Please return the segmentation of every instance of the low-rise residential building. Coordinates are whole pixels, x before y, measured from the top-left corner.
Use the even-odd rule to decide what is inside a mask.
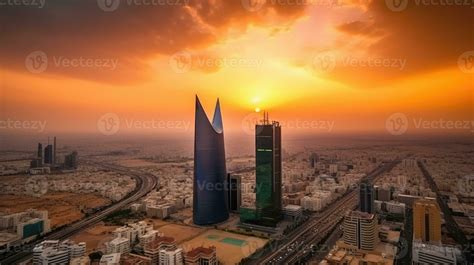
[[[216,247],[212,246],[207,248],[205,247],[198,247],[193,249],[185,254],[185,264],[194,265],[208,264],[209,265],[217,265],[218,263],[216,252]]]

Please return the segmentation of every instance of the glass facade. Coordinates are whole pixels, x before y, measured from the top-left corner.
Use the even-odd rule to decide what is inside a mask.
[[[281,128],[277,122],[256,125],[256,219],[258,224],[266,226],[275,226],[281,219],[282,204],[281,199]]]
[[[43,220],[38,220],[37,222],[29,224],[24,225],[23,228],[23,239],[28,238],[32,236],[36,236],[41,234],[42,232],[43,234],[43,229],[44,225],[43,224]]]
[[[193,222],[198,225],[209,225],[218,223],[227,220],[229,216],[228,209],[228,203],[226,183],[226,173],[224,141],[223,129],[219,101],[217,101],[216,107],[212,124],[210,122],[198,98],[196,96],[195,130],[194,153],[194,165],[193,210]]]

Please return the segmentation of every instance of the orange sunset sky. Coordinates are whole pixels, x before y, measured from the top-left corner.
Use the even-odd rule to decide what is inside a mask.
[[[165,5],[142,5],[143,1],[129,2],[122,0],[119,5],[108,10],[98,1],[75,0],[65,1],[46,0],[44,7],[0,6],[2,29],[0,71],[0,120],[36,120],[48,122],[44,134],[59,133],[98,133],[97,121],[106,113],[116,113],[122,124],[120,133],[169,134],[185,133],[191,136],[194,114],[194,94],[198,95],[211,117],[216,98],[220,98],[226,133],[246,133],[248,121],[257,118],[255,110],[269,110],[270,117],[289,124],[287,133],[386,133],[386,119],[394,113],[403,113],[409,119],[467,121],[473,120],[473,9],[468,6],[420,5],[411,0],[404,10],[395,11],[386,0],[336,1],[257,1],[250,7],[242,0],[174,0]],[[182,121],[191,124],[191,128],[143,128],[125,125],[130,120]],[[334,125],[331,131],[317,126],[303,126],[303,122],[326,121]],[[472,134],[472,128],[440,131],[445,134]],[[34,61],[39,57],[48,60],[47,68],[38,68]],[[0,133],[22,133],[26,130],[2,128]],[[414,128],[409,132],[433,133],[437,130]],[[92,64],[72,65],[79,60],[89,60]]]

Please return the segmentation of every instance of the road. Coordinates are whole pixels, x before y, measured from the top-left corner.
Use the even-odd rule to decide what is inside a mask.
[[[299,262],[310,254],[312,245],[316,245],[330,233],[343,218],[346,212],[355,208],[358,203],[358,190],[354,189],[348,193],[324,210],[319,217],[305,223],[301,226],[289,233],[287,237],[274,249],[264,254],[260,258],[249,261],[249,264],[294,264]],[[401,161],[397,160],[386,163],[384,163],[368,174],[365,178],[372,182],[379,176],[384,173],[389,171]]]
[[[114,212],[126,207],[144,196],[157,187],[158,181],[155,176],[148,173],[140,172],[121,166],[110,164],[104,164],[91,161],[88,161],[84,163],[92,164],[99,167],[110,170],[133,177],[136,181],[136,186],[135,190],[122,200],[108,207],[101,211],[81,220],[52,232],[43,238],[39,240],[34,241],[23,246],[21,251],[12,253],[13,254],[1,260],[0,264],[14,264],[23,261],[32,257],[32,250],[36,244],[44,240],[63,240],[101,221]]]

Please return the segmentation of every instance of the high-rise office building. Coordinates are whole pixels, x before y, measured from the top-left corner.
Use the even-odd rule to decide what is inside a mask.
[[[54,137],[53,146],[53,165],[56,164],[57,160],[56,162],[56,137]]]
[[[311,168],[315,168],[317,161],[318,163],[319,158],[318,154],[314,153],[312,153],[309,158],[310,160],[310,162]]]
[[[427,199],[420,199],[414,202],[413,209],[413,230],[414,240],[417,240],[428,243],[430,242],[437,243],[441,242],[441,219],[440,210],[439,206],[435,200]]]
[[[370,250],[374,250],[379,242],[378,235],[378,222],[376,216],[373,214],[366,213],[366,212],[353,211],[345,216],[343,225],[344,229],[343,238],[345,243],[352,246],[356,247],[358,249],[370,251]]]
[[[215,224],[227,220],[229,216],[227,204],[227,193],[225,188],[226,176],[226,164],[224,142],[223,125],[219,101],[217,99],[213,120],[211,124],[197,96],[196,97],[195,124],[194,159],[193,215],[193,222],[198,225],[206,225]]]
[[[43,166],[43,148],[41,143],[38,143],[37,153],[36,158],[32,159],[30,162],[30,168],[39,168]]]
[[[240,208],[241,202],[241,176],[237,174],[230,174],[229,172],[227,179],[228,202],[228,205],[229,211],[234,212],[238,212]]]
[[[375,197],[374,188],[372,184],[367,180],[365,180],[361,182],[359,193],[359,210],[362,212],[370,213],[374,213],[374,201]]]
[[[46,164],[50,164],[50,166],[53,162],[53,146],[49,144],[45,147],[44,152],[44,163]]]
[[[41,165],[39,166],[42,166],[43,160],[43,148],[41,143],[38,143],[37,156],[38,159],[40,159],[40,163]]]
[[[282,194],[281,189],[282,181],[281,138],[281,127],[277,121],[269,122],[268,113],[264,115],[262,123],[256,125],[255,129],[256,133],[255,137],[256,147],[256,215],[259,224],[267,226],[275,226],[282,218]]]

